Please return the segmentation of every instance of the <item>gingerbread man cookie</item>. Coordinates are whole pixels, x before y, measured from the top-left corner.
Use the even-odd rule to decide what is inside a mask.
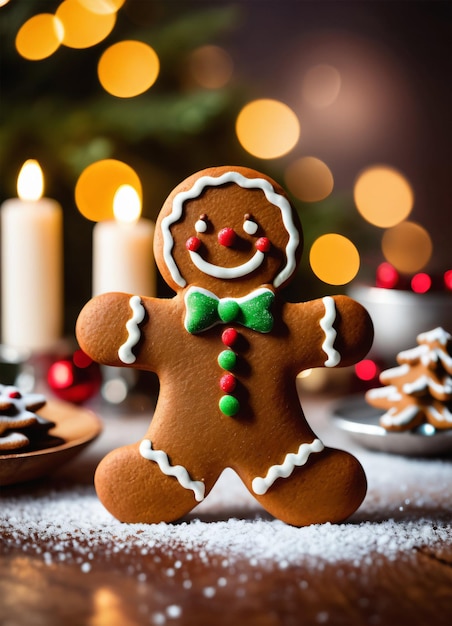
[[[267,176],[243,167],[217,167],[201,171],[185,180],[171,193],[158,216],[154,246],[155,260],[164,278],[177,294],[172,299],[157,299],[134,294],[108,293],[96,297],[83,308],[77,323],[77,336],[82,349],[98,362],[112,366],[128,366],[158,373],[161,391],[149,429],[140,442],[114,450],[103,459],[96,470],[95,483],[99,498],[113,515],[125,522],[155,522],[176,520],[186,514],[208,495],[222,471],[229,466],[237,472],[246,486],[269,513],[295,526],[343,520],[356,510],[366,493],[366,477],[358,461],[346,452],[326,447],[312,431],[301,409],[296,386],[296,375],[306,368],[348,366],[363,358],[372,344],[373,327],[365,308],[343,295],[299,303],[285,303],[279,292],[294,275],[302,250],[302,227],[283,189]]]

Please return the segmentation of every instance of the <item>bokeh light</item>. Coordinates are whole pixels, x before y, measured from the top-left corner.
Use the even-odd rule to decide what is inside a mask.
[[[365,381],[370,381],[376,378],[379,374],[379,369],[377,365],[373,360],[369,359],[365,359],[355,364],[355,373],[358,379]]]
[[[270,99],[259,99],[251,102],[244,106],[236,119],[236,133],[241,146],[252,155],[262,159],[270,159],[279,157],[291,151],[298,141],[300,134],[300,127],[298,119],[294,112],[285,104],[279,101]]]
[[[285,180],[288,190],[297,198],[306,202],[316,202],[325,198],[332,192],[334,185],[333,175],[327,165],[321,160],[315,157],[302,157],[288,166],[285,173]]]
[[[105,50],[99,61],[98,68],[99,80],[105,90],[116,97],[127,98],[136,96],[144,92],[152,86],[158,77],[160,66],[159,59],[156,53],[148,44],[139,41],[127,40],[114,44]]]
[[[424,273],[417,273],[412,277],[411,282],[411,287],[414,293],[426,293],[431,287],[432,283],[432,279],[428,274]]]
[[[142,189],[140,180],[135,171],[128,165],[120,161],[112,159],[106,159],[91,164],[81,174],[76,184],[75,191],[75,198],[78,209],[87,219],[94,221],[100,221],[114,218],[113,209],[115,196],[119,188],[123,185],[129,185],[133,187],[142,203]]]
[[[111,33],[116,21],[116,13],[107,13],[101,14],[90,11],[77,0],[64,0],[56,10],[55,14],[60,20],[64,28],[64,35],[62,43],[66,46],[71,48],[80,49],[91,47],[104,40]]]
[[[77,0],[82,5],[88,10],[94,13],[103,14],[109,14],[117,12],[121,8],[125,2],[125,0]]]
[[[414,222],[406,221],[385,231],[382,240],[382,250],[386,260],[390,263],[400,272],[410,274],[417,272],[424,268],[431,258],[433,246],[430,236],[424,227]]]
[[[211,45],[204,45],[194,50],[190,55],[188,60],[190,73],[193,80],[200,86],[207,89],[219,89],[225,86],[231,79],[233,72],[233,62],[231,57],[228,52],[219,46]]]
[[[444,284],[446,288],[447,289],[452,291],[452,270],[447,270],[444,274]]]
[[[341,86],[341,76],[337,69],[329,65],[323,64],[319,64],[309,69],[303,80],[302,87],[302,95],[305,101],[309,103],[312,107],[319,109],[323,109],[331,105],[337,98],[339,94]]]
[[[330,233],[321,236],[314,242],[310,250],[310,265],[315,275],[324,282],[333,285],[343,285],[353,280],[358,272],[360,264],[360,259],[358,251],[354,244],[347,238],[341,235],[334,233]]]
[[[22,25],[17,34],[15,42],[16,48],[19,54],[28,60],[40,60],[49,57],[59,48],[64,36],[64,28],[62,23],[55,15],[47,13],[42,13],[32,17]]]
[[[395,288],[399,281],[399,275],[396,269],[389,263],[383,262],[377,267],[376,276],[376,286],[380,288]]]
[[[374,166],[363,171],[356,181],[354,189],[354,196],[356,207],[365,220],[376,226],[383,228],[390,228],[407,218],[412,209],[414,201],[414,195],[410,184],[400,172],[388,166]]]

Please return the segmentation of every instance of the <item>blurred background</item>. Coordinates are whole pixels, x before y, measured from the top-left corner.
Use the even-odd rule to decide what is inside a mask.
[[[0,0],[1,92],[0,163],[0,201],[16,196],[17,175],[26,159],[37,159],[44,173],[46,196],[56,199],[64,209],[64,333],[72,335],[77,313],[92,294],[92,232],[96,221],[112,217],[112,194],[102,190],[135,179],[144,217],[154,221],[166,196],[183,178],[204,167],[225,164],[246,165],[269,174],[287,189],[305,227],[304,258],[296,280],[287,289],[287,299],[300,300],[343,291],[358,283],[417,294],[446,294],[449,314],[452,285],[450,242],[451,222],[451,1],[341,1],[251,0],[242,2],[157,0]],[[171,295],[159,278],[157,286],[158,295]],[[109,169],[112,161],[125,169]]]

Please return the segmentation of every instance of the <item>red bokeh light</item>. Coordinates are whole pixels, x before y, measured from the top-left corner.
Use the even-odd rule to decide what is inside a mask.
[[[399,275],[397,271],[390,263],[385,262],[380,264],[377,268],[376,275],[376,286],[382,288],[394,288],[399,281]]]
[[[355,373],[358,378],[363,381],[368,381],[372,380],[377,377],[379,373],[379,369],[377,365],[373,360],[369,359],[365,359],[355,364]]]
[[[452,270],[447,270],[444,274],[444,282],[446,289],[448,289],[452,291]]]
[[[432,279],[428,274],[424,273],[415,274],[411,280],[411,284],[412,290],[416,293],[426,293],[430,288],[432,284]]]

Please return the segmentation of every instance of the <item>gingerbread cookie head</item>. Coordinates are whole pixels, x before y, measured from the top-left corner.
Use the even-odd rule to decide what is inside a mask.
[[[302,230],[298,217],[282,188],[270,178],[250,169],[241,167],[216,167],[203,170],[183,181],[169,196],[160,213],[157,223],[154,247],[155,259],[161,273],[169,285],[177,291],[193,284],[215,292],[219,295],[239,296],[265,284],[277,290],[284,286],[293,276],[302,253]]]

